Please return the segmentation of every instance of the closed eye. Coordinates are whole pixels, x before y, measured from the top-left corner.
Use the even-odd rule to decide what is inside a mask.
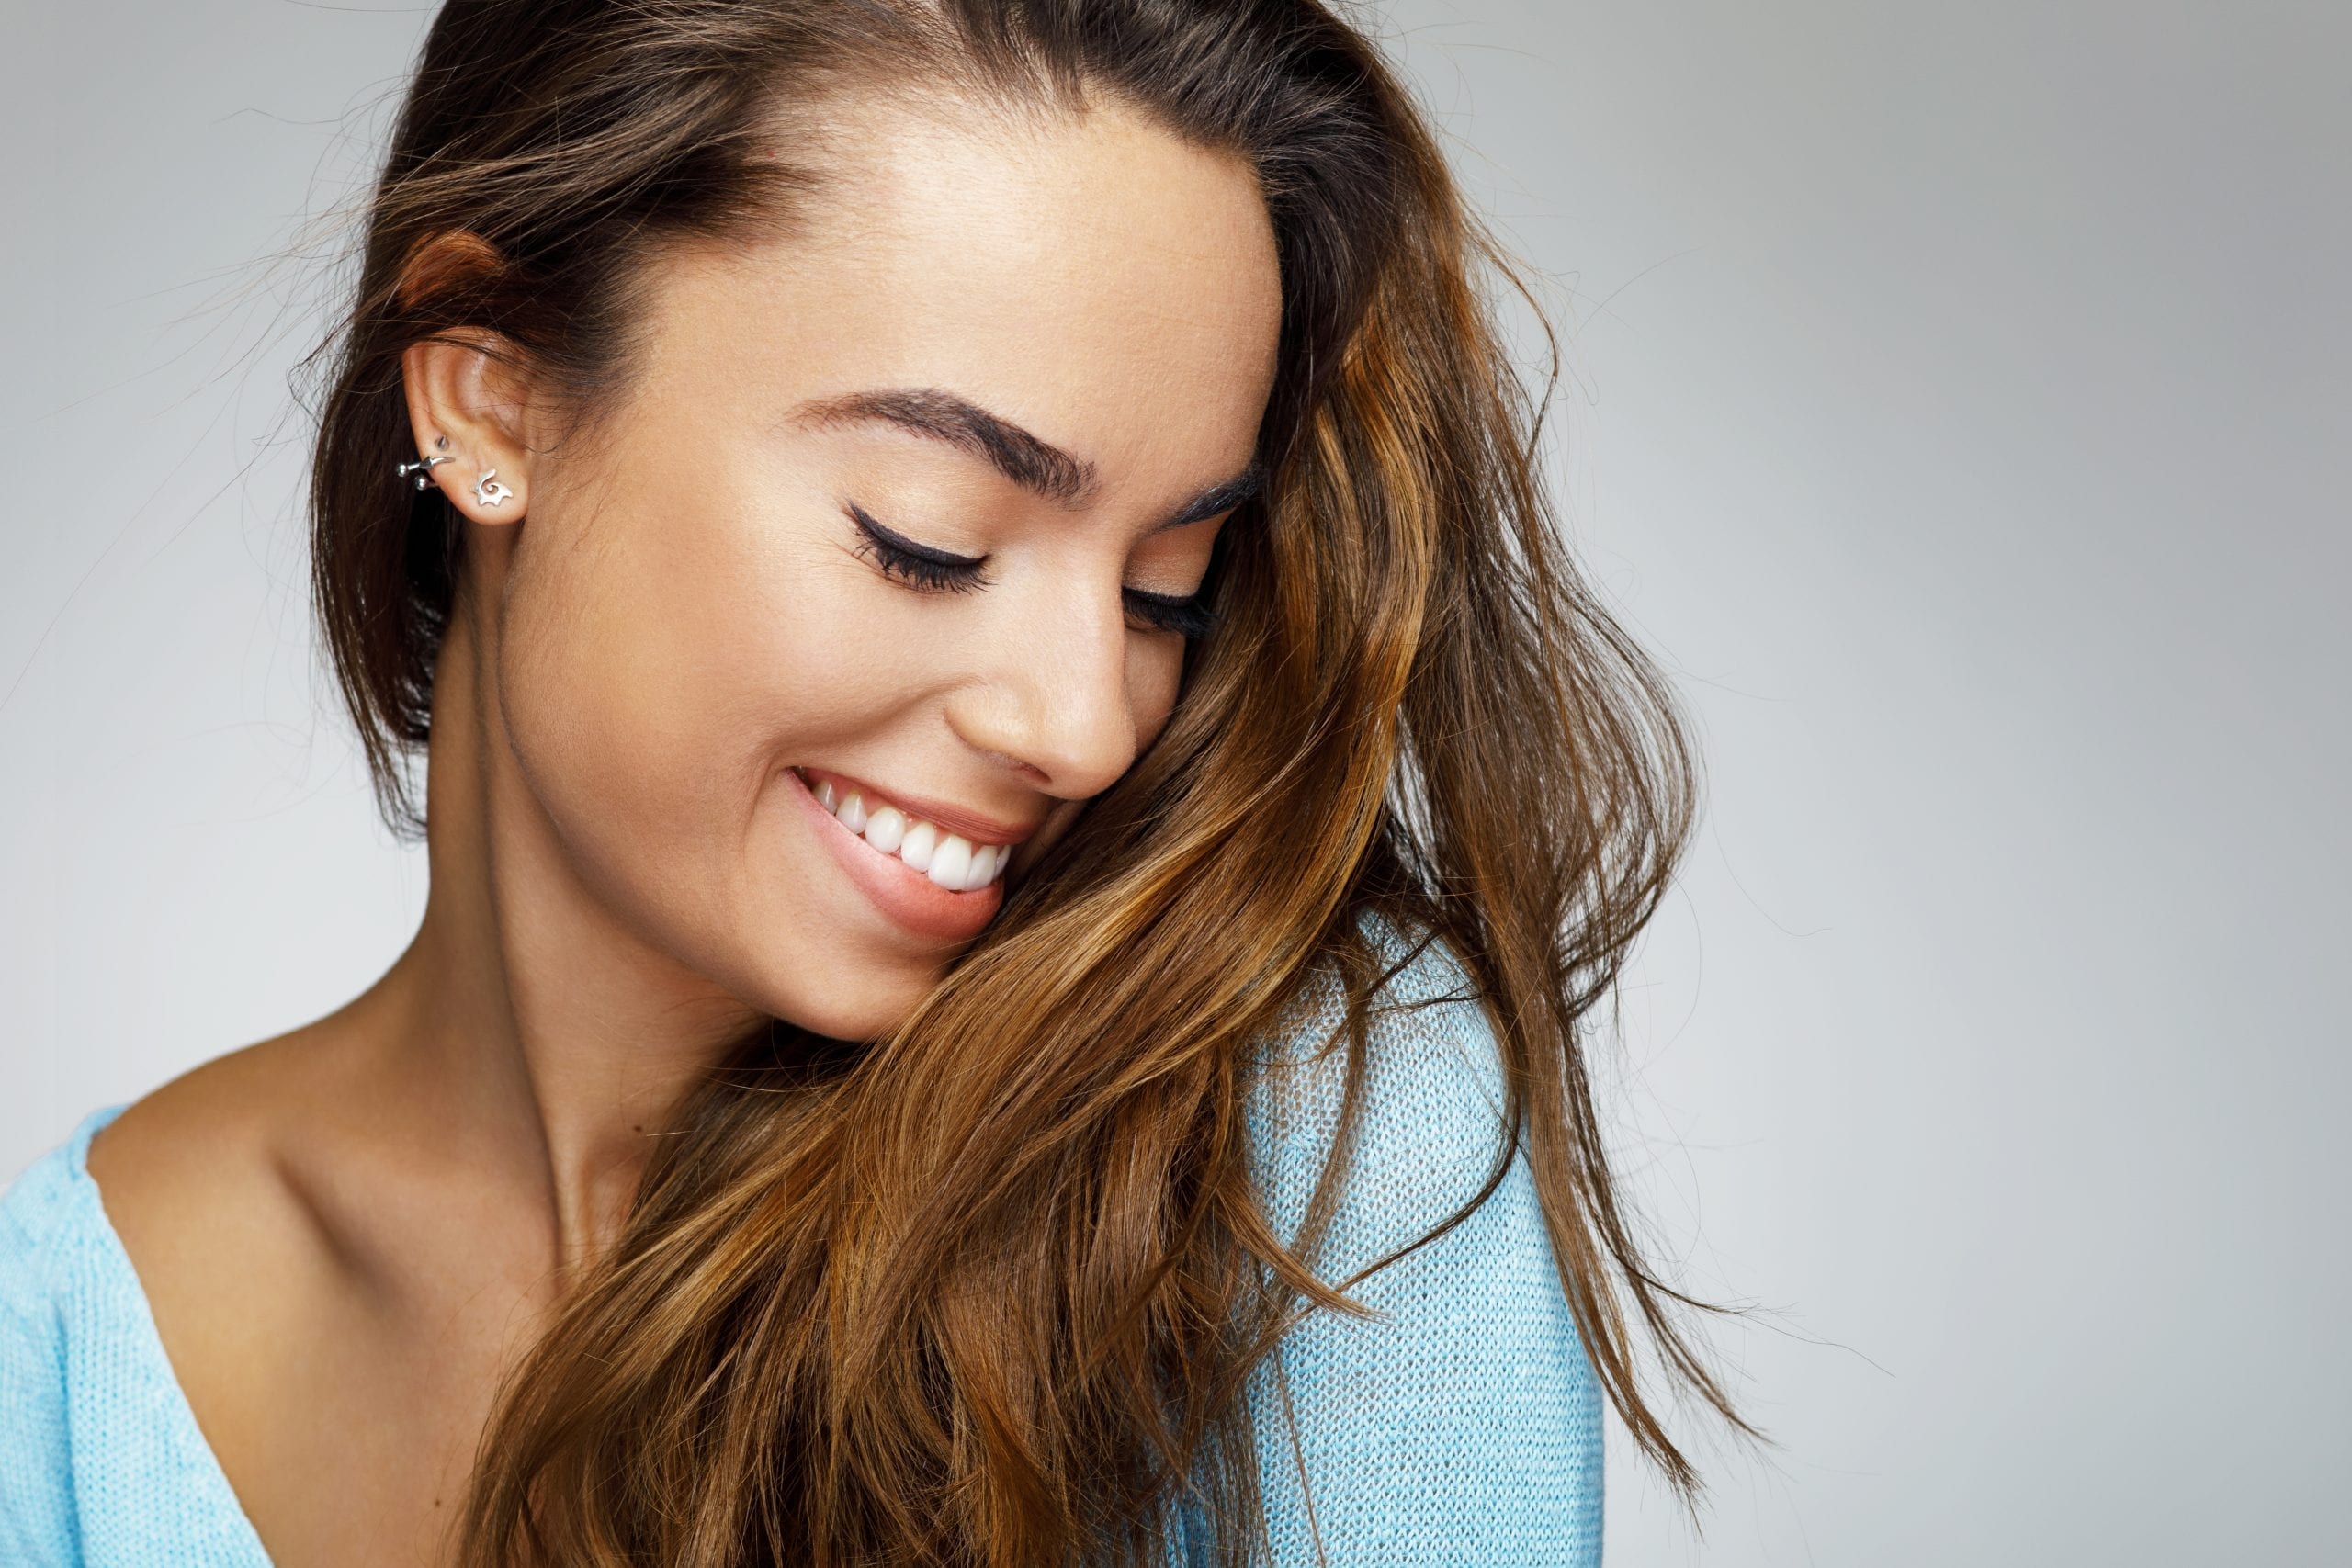
[[[860,535],[856,553],[872,560],[883,573],[922,592],[967,592],[987,586],[991,580],[981,571],[988,557],[963,557],[922,544],[886,526],[852,501],[846,507]],[[1131,588],[1122,590],[1126,609],[1143,623],[1143,629],[1179,635],[1190,640],[1205,635],[1214,623],[1206,583],[1202,589],[1187,596],[1160,594]]]
[[[1131,588],[1124,591],[1129,608],[1148,622],[1153,630],[1176,633],[1190,640],[1203,637],[1213,627],[1215,617],[1208,603],[1208,592],[1205,586],[1194,594],[1181,597],[1150,593]]]
[[[979,570],[987,558],[963,557],[924,546],[881,525],[854,502],[847,508],[862,536],[857,552],[873,559],[881,571],[923,590],[964,592],[984,587],[989,580]]]

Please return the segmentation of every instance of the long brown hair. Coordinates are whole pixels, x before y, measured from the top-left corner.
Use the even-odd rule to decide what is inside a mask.
[[[829,177],[814,118],[834,94],[927,89],[975,101],[1076,107],[1102,94],[1255,169],[1277,234],[1285,298],[1280,369],[1261,436],[1272,482],[1213,562],[1217,627],[1193,648],[1178,708],[1152,748],[1086,811],[912,1015],[876,1041],[820,1041],[779,1022],[744,1043],[661,1143],[625,1228],[514,1373],[484,1435],[460,1531],[469,1564],[1049,1564],[1153,1561],[1180,1487],[1209,1500],[1223,1562],[1245,1562],[1262,1519],[1245,1382],[1299,1311],[1349,1306],[1271,1232],[1251,1184],[1244,1108],[1260,1044],[1295,1024],[1312,984],[1340,976],[1352,1066],[1385,964],[1367,944],[1366,916],[1451,950],[1492,1021],[1507,1100],[1490,1193],[1513,1157],[1528,1160],[1567,1300],[1602,1385],[1638,1444],[1688,1493],[1697,1477],[1658,1418],[1648,1363],[1746,1430],[1677,1319],[1686,1299],[1644,1264],[1613,1186],[1587,1077],[1584,1035],[1683,851],[1695,812],[1695,760],[1670,687],[1591,594],[1562,547],[1537,471],[1543,401],[1521,388],[1496,327],[1497,286],[1524,283],[1464,206],[1423,118],[1366,38],[1318,0],[452,0],[434,22],[373,199],[355,302],[332,339],[312,481],[314,592],[334,664],[395,828],[421,830],[403,761],[430,738],[432,672],[462,568],[454,511],[383,477],[410,450],[399,355],[414,340],[457,327],[493,329],[589,429],[628,387],[645,260],[663,245],[785,233]],[[428,238],[465,231],[487,261],[403,289],[402,265]]]

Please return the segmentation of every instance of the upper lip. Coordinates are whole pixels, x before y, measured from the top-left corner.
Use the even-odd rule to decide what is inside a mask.
[[[1036,825],[1011,823],[944,802],[892,788],[885,788],[838,772],[803,764],[797,770],[811,786],[820,781],[831,781],[841,795],[855,792],[864,798],[869,809],[877,803],[893,806],[908,815],[922,818],[978,845],[991,844],[1009,846],[1019,843],[1034,831]]]

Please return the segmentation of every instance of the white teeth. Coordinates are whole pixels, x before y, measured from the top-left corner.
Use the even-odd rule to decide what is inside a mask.
[[[866,821],[864,831],[866,841],[876,849],[888,852],[897,852],[909,828],[906,817],[895,807],[886,805],[876,808]]]
[[[910,868],[926,874],[935,885],[952,891],[975,891],[998,879],[1012,856],[1012,845],[976,844],[960,835],[942,832],[935,825],[885,803],[868,807],[860,792],[851,791],[844,797],[831,780],[816,782],[811,794],[845,827],[860,834],[871,847],[885,853],[893,853]]]
[[[947,889],[960,891],[967,886],[967,878],[971,868],[972,848],[970,842],[960,836],[952,833],[942,837],[933,851],[926,874],[934,884]]]

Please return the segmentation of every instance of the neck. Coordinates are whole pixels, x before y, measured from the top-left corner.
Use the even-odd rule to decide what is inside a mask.
[[[430,895],[417,936],[378,988],[388,1020],[399,1097],[433,1122],[432,1143],[461,1139],[467,1167],[481,1169],[535,1215],[559,1271],[567,1272],[597,1254],[619,1228],[651,1147],[703,1074],[759,1021],[756,1012],[647,942],[589,888],[517,763],[498,704],[495,611],[475,610],[462,593],[436,665],[425,796]]]

